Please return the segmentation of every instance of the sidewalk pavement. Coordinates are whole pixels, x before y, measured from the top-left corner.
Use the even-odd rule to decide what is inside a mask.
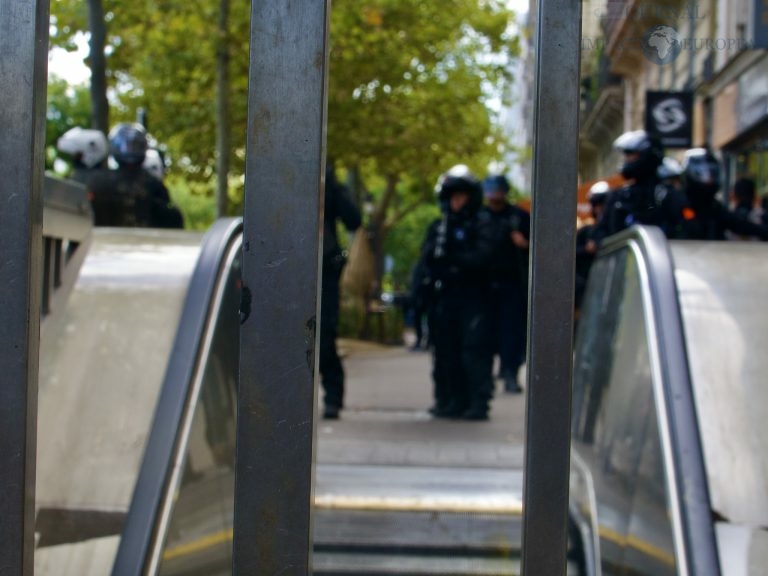
[[[345,407],[339,420],[318,420],[316,463],[323,465],[367,465],[376,466],[469,468],[522,470],[525,423],[525,394],[507,395],[498,381],[489,420],[482,422],[434,419],[426,411],[432,404],[431,355],[427,352],[413,352],[403,346],[393,347],[352,340],[339,340],[338,345],[346,373]]]

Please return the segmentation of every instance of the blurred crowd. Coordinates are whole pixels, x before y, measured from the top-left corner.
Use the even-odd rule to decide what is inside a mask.
[[[70,178],[82,183],[87,188],[96,226],[116,226],[154,228],[184,228],[184,221],[180,210],[173,204],[168,190],[164,183],[165,160],[161,150],[150,145],[151,139],[142,125],[137,123],[122,123],[115,126],[107,136],[98,130],[75,127],[66,132],[57,142],[57,150],[71,161]]]
[[[455,166],[441,176],[435,189],[443,216],[430,225],[412,276],[410,300],[415,336],[414,350],[429,349],[433,356],[434,406],[429,410],[434,417],[470,420],[488,420],[496,379],[501,379],[507,393],[521,393],[518,377],[526,354],[528,271],[528,251],[531,223],[529,214],[509,200],[510,185],[503,175],[490,175],[481,181],[464,165]],[[600,247],[612,236],[634,225],[658,226],[670,240],[768,240],[768,214],[757,202],[754,180],[741,176],[724,198],[719,160],[708,148],[686,150],[681,163],[665,155],[659,140],[642,130],[624,133],[613,145],[622,155],[621,173],[626,184],[613,189],[605,180],[593,184],[588,195],[591,212],[590,222],[578,229],[576,241],[575,318],[588,280],[591,264]],[[493,375],[494,357],[498,356],[499,373]]]

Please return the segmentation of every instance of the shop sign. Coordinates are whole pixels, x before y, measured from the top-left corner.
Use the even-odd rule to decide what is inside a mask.
[[[660,139],[663,147],[668,148],[691,148],[692,144],[693,112],[693,93],[688,91],[684,92],[648,91],[646,95],[646,109],[645,127],[646,131]]]

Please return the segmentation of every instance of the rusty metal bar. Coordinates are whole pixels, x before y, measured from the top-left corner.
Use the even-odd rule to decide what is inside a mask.
[[[5,575],[33,574],[37,387],[40,316],[43,164],[49,15],[49,1],[0,0],[0,92],[3,96],[0,108],[0,247],[0,396],[0,572]]]
[[[580,3],[570,0],[539,0],[536,39],[537,50],[534,125],[534,152],[528,368],[528,384],[522,567],[524,576],[560,576],[566,573],[569,456],[570,444],[570,388],[572,372],[573,311],[579,103]]]
[[[327,43],[329,7],[327,0],[265,0],[252,3],[243,259],[244,297],[241,333],[233,560],[234,575],[311,573],[314,416],[316,411],[314,342],[318,306],[319,242],[322,217],[321,196],[325,148]]]

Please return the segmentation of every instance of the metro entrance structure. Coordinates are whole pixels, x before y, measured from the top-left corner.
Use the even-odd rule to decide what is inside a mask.
[[[314,352],[318,318],[318,287],[322,182],[325,159],[325,98],[329,2],[325,0],[252,1],[245,210],[242,226],[242,291],[250,295],[251,309],[241,322],[237,412],[232,574],[309,574],[312,569],[312,510],[316,364]],[[0,301],[0,516],[0,572],[11,575],[32,574],[35,542],[35,495],[41,305],[60,276],[63,245],[57,235],[44,244],[43,164],[49,1],[0,0],[0,83],[4,97],[0,113]],[[524,574],[538,576],[563,575],[566,567],[573,278],[578,107],[579,4],[562,0],[542,0],[538,7],[533,219],[528,376],[529,385],[522,564]],[[128,553],[116,562],[113,574],[146,574],[147,564],[131,566]],[[232,238],[230,222],[218,227],[222,238]],[[218,250],[231,255],[232,244],[223,240]],[[158,495],[142,491],[141,478],[135,490],[150,500]],[[170,465],[158,451],[159,465]]]

